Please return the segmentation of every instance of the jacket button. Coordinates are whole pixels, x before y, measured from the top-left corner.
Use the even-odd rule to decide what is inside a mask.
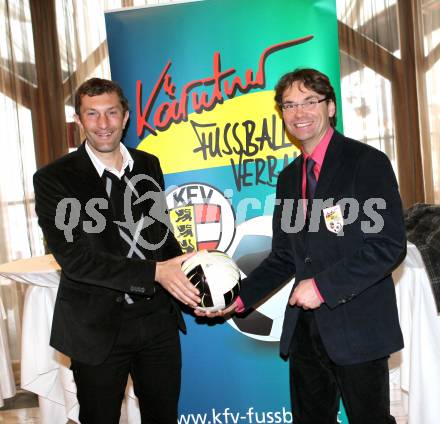
[[[119,303],[123,302],[123,298],[124,300],[123,296],[119,296],[116,298],[116,302]]]
[[[307,264],[308,264],[312,263],[312,258],[308,256],[304,259],[304,263]]]

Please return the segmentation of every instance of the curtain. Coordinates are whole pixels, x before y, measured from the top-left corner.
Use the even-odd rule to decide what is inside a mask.
[[[337,11],[339,23],[341,51],[341,84],[344,121],[344,132],[349,136],[375,146],[386,153],[392,162],[396,175],[401,177],[422,178],[425,203],[440,203],[440,15],[440,0],[414,0],[405,3],[405,0],[337,0]],[[413,168],[417,147],[412,145],[411,139],[401,139],[397,145],[396,131],[405,125],[419,127],[421,159],[421,169]],[[416,71],[414,84],[416,91],[402,94],[402,86],[399,80],[404,69],[412,65],[414,60]],[[402,43],[404,30],[409,33],[404,36],[414,38],[415,48],[410,57],[404,58]],[[401,24],[402,15],[398,10],[405,6],[411,12],[414,26],[410,31]],[[402,112],[407,112],[404,102],[409,104],[418,103],[418,118],[409,113],[402,117]],[[399,149],[403,151],[408,150],[405,162],[399,163],[404,155],[397,155]]]
[[[425,178],[428,182],[427,199],[427,203],[433,203],[440,204],[440,0],[423,0],[421,3],[421,11],[420,24],[422,28],[422,54],[419,78],[421,87],[421,96],[425,103],[426,107],[421,109],[426,113],[424,117],[427,130],[423,132],[423,160],[425,172]]]
[[[0,4],[0,26],[5,33],[0,39],[0,125],[2,132],[0,147],[0,263],[42,254],[43,248],[34,211],[33,200],[32,175],[36,171],[32,123],[32,104],[35,92],[36,79],[29,5],[27,1],[19,1],[3,0]],[[20,357],[20,320],[23,296],[26,287],[19,285],[0,277],[0,294],[6,313],[6,328],[9,335],[10,356],[17,362]]]
[[[390,159],[397,176],[398,174],[398,166],[396,153],[393,110],[392,103],[391,81],[377,71],[380,67],[379,58],[373,57],[372,64],[368,65],[359,60],[358,46],[353,43],[348,42],[346,46],[346,52],[342,51],[340,55],[342,103],[345,135],[371,145],[385,152]],[[400,56],[397,26],[396,0],[363,1],[337,0],[337,7],[338,20],[345,25],[383,48],[390,55]],[[390,69],[392,65],[391,59],[389,63]]]

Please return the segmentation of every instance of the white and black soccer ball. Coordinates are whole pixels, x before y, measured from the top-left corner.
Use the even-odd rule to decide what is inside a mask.
[[[200,292],[201,302],[197,309],[207,312],[214,312],[223,309],[228,306],[235,300],[239,293],[241,277],[240,276],[240,271],[233,259],[223,252],[216,250],[201,250],[187,260],[182,265],[182,270],[194,286],[198,288]]]
[[[288,282],[279,290],[261,302],[256,309],[252,309],[244,315],[236,314],[226,321],[235,329],[246,336],[255,339],[268,342],[276,342],[280,340],[286,305],[294,282],[293,278],[292,280]],[[241,271],[241,277],[244,278],[259,265],[264,258],[270,253],[272,236],[272,216],[259,216],[244,222],[237,226],[236,233],[234,240],[227,252],[232,257],[239,267]]]

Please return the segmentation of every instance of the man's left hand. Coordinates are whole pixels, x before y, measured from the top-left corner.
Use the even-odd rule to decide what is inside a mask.
[[[296,306],[301,307],[306,310],[309,309],[315,309],[319,307],[322,303],[317,294],[315,290],[314,284],[312,279],[306,279],[299,282],[289,299],[289,304],[292,306]]]
[[[231,305],[224,309],[214,312],[210,312],[201,310],[196,308],[194,311],[195,315],[199,317],[215,318],[216,317],[223,317],[227,315],[235,313],[235,311],[237,307],[237,303],[235,300]]]

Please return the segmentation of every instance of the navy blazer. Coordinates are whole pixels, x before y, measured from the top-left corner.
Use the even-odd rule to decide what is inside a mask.
[[[335,131],[327,149],[316,190],[312,216],[319,217],[319,227],[312,231],[299,230],[294,226],[296,215],[302,220],[303,213],[298,208],[301,191],[303,155],[300,156],[280,173],[277,184],[277,201],[273,217],[273,237],[271,254],[244,280],[240,296],[247,307],[253,305],[294,276],[296,283],[307,278],[314,278],[325,301],[321,306],[313,311],[323,343],[331,360],[340,365],[354,364],[384,357],[402,348],[403,340],[399,324],[394,285],[391,274],[406,255],[406,240],[402,206],[397,184],[390,162],[385,154],[363,143],[347,138]],[[300,308],[287,305],[280,343],[281,355],[288,355],[291,345]],[[322,210],[340,202],[342,212],[349,198],[350,210],[346,207],[342,232],[338,234],[327,229]]]
[[[155,221],[141,232],[144,239],[153,245],[165,238],[165,243],[158,249],[150,250],[139,245],[135,246],[145,255],[146,259],[124,257],[121,239],[103,182],[92,163],[83,144],[78,150],[63,157],[37,171],[34,176],[35,208],[47,245],[62,269],[59,288],[55,306],[50,343],[54,348],[76,360],[93,365],[101,363],[107,356],[113,344],[120,325],[124,302],[124,293],[151,296],[158,287],[154,280],[156,261],[166,260],[181,254],[178,242],[163,223]],[[158,158],[139,150],[129,149],[134,161],[132,175],[144,174],[154,179],[158,186],[144,178],[135,185],[139,195],[156,192],[162,197],[163,177]],[[143,214],[148,216],[153,200],[149,200],[132,209],[134,222]],[[70,208],[62,208],[58,206],[63,199],[76,199],[80,208],[77,219]],[[66,232],[62,222],[56,222],[57,208],[59,213],[68,210],[67,216],[63,219],[64,223],[78,224],[70,231]],[[94,208],[86,210],[86,204],[92,199],[107,199],[107,208],[90,203]],[[184,323],[177,304],[169,297],[175,309],[177,322],[183,330]],[[97,217],[101,221],[104,216],[105,228],[99,228]]]

